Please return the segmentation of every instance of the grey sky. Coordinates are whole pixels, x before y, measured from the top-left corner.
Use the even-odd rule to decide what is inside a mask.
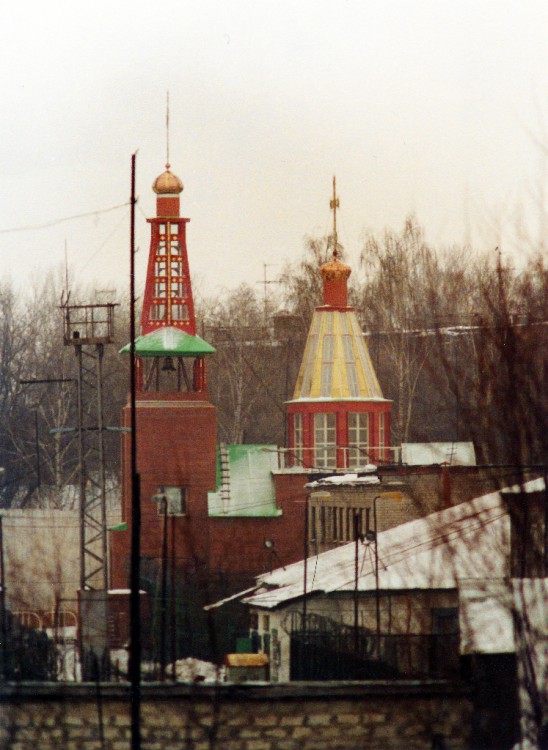
[[[484,248],[502,242],[504,251],[515,252],[512,229],[523,219],[529,236],[539,237],[544,162],[528,131],[545,140],[547,6],[543,0],[451,2],[443,0],[328,2],[320,0],[207,2],[103,0],[94,3],[32,1],[0,10],[0,48],[3,115],[0,121],[0,228],[25,227],[117,205],[129,200],[130,154],[138,148],[138,273],[143,280],[148,249],[146,217],[155,213],[151,184],[165,164],[165,96],[169,88],[171,101],[171,165],[183,181],[182,214],[191,218],[188,237],[191,272],[205,293],[263,279],[263,262],[274,279],[286,259],[300,256],[304,235],[328,233],[330,226],[329,202],[332,175],[336,173],[341,202],[340,237],[355,265],[366,229],[400,228],[407,214],[414,211],[433,244],[461,243],[467,239]],[[62,264],[66,239],[70,264],[81,282],[127,287],[129,213],[125,209],[40,230],[0,234],[1,274],[22,282],[28,274]]]

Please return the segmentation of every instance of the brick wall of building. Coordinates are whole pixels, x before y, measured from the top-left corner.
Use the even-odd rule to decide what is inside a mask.
[[[142,716],[142,750],[356,750],[360,748],[371,750],[431,750],[442,747],[448,750],[463,750],[468,747],[472,713],[471,697],[465,688],[447,683],[414,683],[332,684],[290,686],[222,685],[217,688],[206,686],[144,686],[143,691]],[[130,718],[128,686],[106,686],[100,695],[94,685],[28,685],[0,687],[0,750],[107,750],[126,750],[130,745]]]

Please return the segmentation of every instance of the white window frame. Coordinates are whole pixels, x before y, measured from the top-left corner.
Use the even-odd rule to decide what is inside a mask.
[[[322,413],[314,413],[314,465],[321,468],[336,468],[336,414],[332,412]]]
[[[293,452],[298,465],[302,465],[303,459],[303,415],[299,413],[293,415]]]
[[[357,468],[365,466],[369,463],[369,459],[368,455],[370,442],[370,434],[371,420],[369,412],[349,412],[348,417],[348,439],[349,453],[348,462],[350,468]]]

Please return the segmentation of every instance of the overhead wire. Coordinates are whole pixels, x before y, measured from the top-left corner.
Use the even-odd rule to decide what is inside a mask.
[[[45,222],[41,224],[29,225],[18,227],[0,229],[0,234],[14,233],[39,230],[52,227],[67,222],[84,218],[101,215],[107,213],[129,206],[130,202],[125,202],[125,203],[109,207],[109,208],[92,211],[61,218],[49,222]]]

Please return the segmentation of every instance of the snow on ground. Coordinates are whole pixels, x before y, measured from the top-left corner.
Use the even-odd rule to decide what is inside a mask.
[[[196,683],[203,682],[208,683],[225,681],[225,669],[214,664],[191,657],[176,661],[176,680],[179,682],[189,682]],[[120,649],[110,651],[111,662],[119,669],[122,674],[127,674],[128,664],[128,653],[126,649]],[[144,677],[159,673],[159,664],[151,662],[143,662],[141,671]],[[165,669],[165,673],[168,680],[172,679],[173,673],[173,664],[168,664]]]

